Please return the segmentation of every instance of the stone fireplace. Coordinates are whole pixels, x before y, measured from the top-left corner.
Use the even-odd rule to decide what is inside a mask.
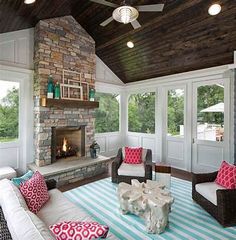
[[[59,127],[52,127],[51,149],[51,163],[55,162],[59,159],[63,160],[64,159],[71,159],[71,160],[80,158],[85,156],[85,125],[80,125],[82,126]]]
[[[94,108],[78,107],[61,104],[54,106],[48,106],[44,107],[40,105],[40,100],[44,95],[46,97],[48,77],[51,74],[55,82],[61,83],[64,69],[70,72],[78,72],[82,78],[81,80],[89,84],[89,86],[94,87],[95,79],[95,42],[91,37],[77,22],[72,16],[66,16],[57,18],[42,20],[35,26],[35,43],[34,64],[35,68],[34,87],[34,135],[35,157],[35,164],[40,167],[55,162],[57,158],[70,157],[78,158],[82,156],[89,156],[89,147],[92,143],[94,139]],[[62,150],[64,137],[68,147],[72,148],[70,154]],[[71,74],[68,78],[76,80],[78,76]]]

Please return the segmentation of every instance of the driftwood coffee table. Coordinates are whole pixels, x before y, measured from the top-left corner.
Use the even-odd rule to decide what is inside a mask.
[[[162,184],[157,183],[159,182],[149,180],[145,183],[141,183],[137,180],[134,179],[131,181],[131,185],[123,182],[119,184],[117,192],[120,205],[120,209],[122,214],[132,213],[145,219],[147,231],[149,233],[157,233],[159,234],[163,232],[168,224],[168,216],[171,209],[171,205],[174,201],[174,199],[171,195],[169,191],[164,189],[166,187]]]

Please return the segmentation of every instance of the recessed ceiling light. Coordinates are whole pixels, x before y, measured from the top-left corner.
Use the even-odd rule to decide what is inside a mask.
[[[27,4],[31,4],[35,2],[37,0],[24,0],[24,3]]]
[[[128,41],[127,44],[127,45],[129,48],[133,48],[134,47],[134,43],[132,41]]]
[[[208,10],[208,13],[211,15],[216,15],[220,13],[221,11],[221,5],[217,4],[214,4],[210,6]]]

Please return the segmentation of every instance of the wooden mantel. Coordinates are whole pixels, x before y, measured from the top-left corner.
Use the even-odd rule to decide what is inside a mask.
[[[46,99],[46,107],[51,107],[66,108],[98,108],[99,106],[99,102],[95,101],[78,100],[60,99]]]

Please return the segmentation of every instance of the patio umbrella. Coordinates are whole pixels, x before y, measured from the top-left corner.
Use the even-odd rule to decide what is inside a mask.
[[[224,113],[224,103],[221,102],[221,103],[216,104],[202,110],[200,111],[203,112],[219,112]]]

